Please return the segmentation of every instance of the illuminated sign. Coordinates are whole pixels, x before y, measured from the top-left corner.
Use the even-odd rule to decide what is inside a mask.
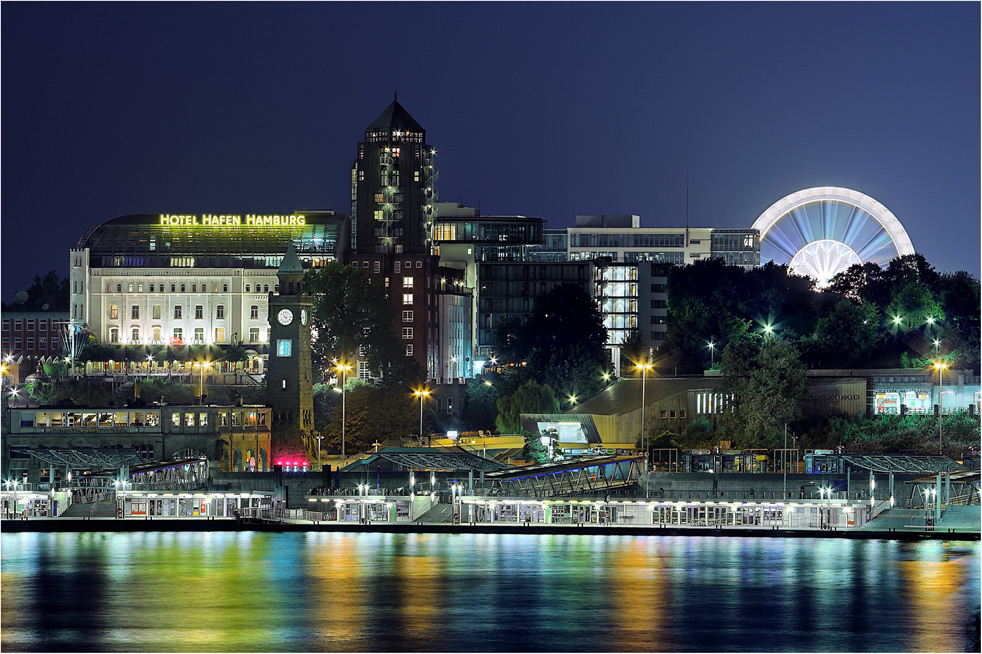
[[[277,339],[276,355],[279,357],[292,357],[292,341],[288,339]]]
[[[174,214],[159,214],[159,224],[163,226],[196,227],[239,227],[243,226],[252,227],[256,226],[265,227],[299,227],[305,225],[305,216],[297,214],[285,215],[233,214],[229,215],[203,214],[199,217],[198,215]]]

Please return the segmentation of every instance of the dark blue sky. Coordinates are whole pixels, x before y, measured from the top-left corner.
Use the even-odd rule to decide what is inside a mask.
[[[546,218],[551,226],[569,226],[577,213],[638,213],[647,226],[676,226],[684,223],[686,170],[690,178],[690,225],[747,228],[771,203],[799,189],[825,185],[852,187],[881,201],[904,223],[916,249],[940,270],[980,271],[980,9],[979,3],[740,3],[357,4],[3,3],[0,8],[2,31],[2,296],[7,301],[35,275],[53,268],[67,275],[68,250],[90,226],[127,213],[283,212],[301,209],[350,210],[350,167],[365,127],[391,102],[393,86],[438,152],[440,200],[479,204],[484,213],[518,213]]]

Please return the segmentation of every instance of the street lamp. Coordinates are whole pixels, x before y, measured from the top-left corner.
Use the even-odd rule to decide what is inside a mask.
[[[203,404],[203,379],[204,369],[212,367],[210,362],[195,362],[193,367],[199,368],[200,373],[199,376],[199,402]]]
[[[351,365],[339,363],[334,367],[341,372],[342,417],[342,458],[341,467],[343,468],[346,460],[345,455],[345,429],[346,425],[345,406],[345,397],[346,373],[350,371],[352,367]]]
[[[575,395],[576,394],[570,394],[568,398],[568,400],[570,403],[571,407],[576,405],[577,399]]]
[[[936,357],[938,356],[940,344],[940,340],[934,338],[933,343],[933,344],[935,348],[935,353]]]
[[[430,396],[430,391],[427,389],[422,389],[414,391],[414,395],[418,397],[420,401],[420,414],[419,431],[420,439],[422,439],[423,423],[423,402],[424,398]]]
[[[323,468],[321,458],[321,442],[324,437],[323,435],[318,435],[316,438],[318,446],[318,452],[317,457],[318,465],[321,471]]]
[[[708,349],[710,349],[711,355],[711,369],[714,365],[714,353],[715,345],[714,341],[710,340],[707,344]]]
[[[939,429],[939,454],[943,454],[942,429],[942,420],[943,408],[942,404],[943,400],[943,371],[948,368],[948,364],[943,362],[935,362],[934,367],[939,371],[939,394],[938,398]]]
[[[642,392],[641,415],[641,427],[643,446],[646,458],[645,463],[646,472],[647,470],[649,457],[648,448],[648,440],[645,428],[645,397],[646,375],[647,371],[653,369],[654,365],[646,361],[635,366],[642,371]]]

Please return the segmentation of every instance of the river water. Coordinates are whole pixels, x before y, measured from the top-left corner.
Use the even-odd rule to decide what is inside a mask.
[[[762,652],[979,651],[980,543],[813,539],[562,535],[314,533],[169,533],[3,534],[0,538],[0,647],[3,651],[356,652],[488,652],[757,651]]]

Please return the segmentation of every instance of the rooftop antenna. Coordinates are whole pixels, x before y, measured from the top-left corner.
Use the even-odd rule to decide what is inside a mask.
[[[688,218],[689,200],[689,172],[687,168],[686,179],[686,200],[685,219],[686,223],[685,234],[685,247],[688,248],[689,244],[689,222]]]

